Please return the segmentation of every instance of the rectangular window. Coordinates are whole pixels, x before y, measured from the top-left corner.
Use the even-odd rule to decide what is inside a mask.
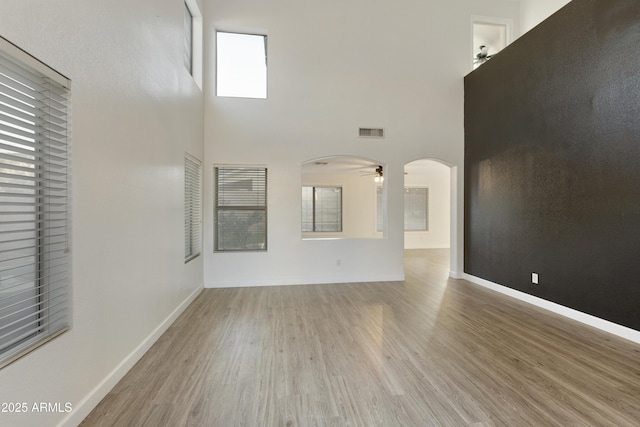
[[[217,40],[216,95],[223,97],[237,97],[266,99],[267,95],[267,36],[222,32],[217,32]]]
[[[404,231],[428,231],[428,188],[404,188]]]
[[[193,74],[193,15],[190,10],[189,6],[185,2],[184,7],[184,64],[190,74]]]
[[[404,187],[404,231],[428,231],[428,188],[414,188]],[[376,191],[377,231],[383,231],[383,213],[382,186],[377,186]]]
[[[266,251],[267,247],[267,169],[263,167],[215,167],[214,171],[215,179],[215,251]]]
[[[0,367],[9,363],[71,327],[69,252],[70,233],[69,214],[69,142],[69,80],[0,37]]]
[[[185,153],[185,263],[199,256],[201,252],[201,200],[202,164],[197,158]]]
[[[322,187],[304,186],[302,189],[302,232],[342,232],[342,187]]]

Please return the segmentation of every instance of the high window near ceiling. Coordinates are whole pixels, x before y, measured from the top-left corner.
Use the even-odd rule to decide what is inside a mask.
[[[222,97],[258,98],[266,99],[267,95],[267,35],[261,35],[234,33],[217,31],[216,36],[216,95]]]
[[[184,38],[183,61],[185,66],[191,75],[192,74],[193,64],[193,17],[192,13],[189,8],[186,2],[184,5]]]
[[[197,85],[202,89],[202,41],[203,30],[202,15],[198,7],[196,0],[186,0],[183,6],[183,18],[184,22],[183,33],[183,62],[186,69],[192,76]]]
[[[511,31],[512,25],[511,20],[503,18],[480,16],[472,16],[472,32],[473,70],[480,66],[507,46],[511,40]]]
[[[9,363],[70,328],[71,322],[70,226],[69,205],[69,115],[70,81],[66,78],[0,37],[0,367]]]

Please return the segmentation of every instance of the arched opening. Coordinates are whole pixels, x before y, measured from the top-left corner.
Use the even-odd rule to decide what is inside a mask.
[[[427,256],[441,259],[446,258],[450,268],[449,275],[455,276],[457,272],[457,197],[456,178],[457,168],[453,168],[443,162],[433,159],[420,159],[405,164],[404,169],[404,246],[405,254],[409,253],[413,256]]]

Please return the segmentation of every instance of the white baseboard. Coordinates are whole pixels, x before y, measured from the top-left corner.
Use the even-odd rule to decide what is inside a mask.
[[[461,274],[455,271],[451,270],[449,272],[449,277],[453,279],[461,279],[463,278]]]
[[[635,330],[564,306],[541,298],[530,295],[525,293],[478,277],[463,273],[461,278],[470,282],[493,290],[544,309],[612,334],[636,343],[640,344],[640,331]]]
[[[368,277],[344,278],[338,281],[336,278],[324,278],[284,279],[262,280],[230,281],[211,281],[205,282],[205,288],[225,288],[248,287],[284,286],[299,285],[325,284],[348,283],[363,283],[387,281],[395,282],[405,280],[404,274],[400,275],[395,275]]]
[[[204,288],[201,286],[196,289],[172,312],[123,360],[97,385],[78,403],[74,404],[73,411],[64,419],[58,425],[58,427],[74,427],[80,424],[84,419],[98,404],[118,382],[148,350],[200,293]]]

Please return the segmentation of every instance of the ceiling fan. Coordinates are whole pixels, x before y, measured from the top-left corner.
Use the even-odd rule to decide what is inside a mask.
[[[383,170],[383,166],[379,165],[378,164],[373,172],[367,171],[361,171],[361,176],[374,176],[374,181],[378,183],[382,183],[384,181]]]
[[[474,56],[474,65],[480,65],[484,63],[490,58],[494,55],[488,55],[488,47],[484,45],[482,45],[478,48],[480,48],[480,52]]]

